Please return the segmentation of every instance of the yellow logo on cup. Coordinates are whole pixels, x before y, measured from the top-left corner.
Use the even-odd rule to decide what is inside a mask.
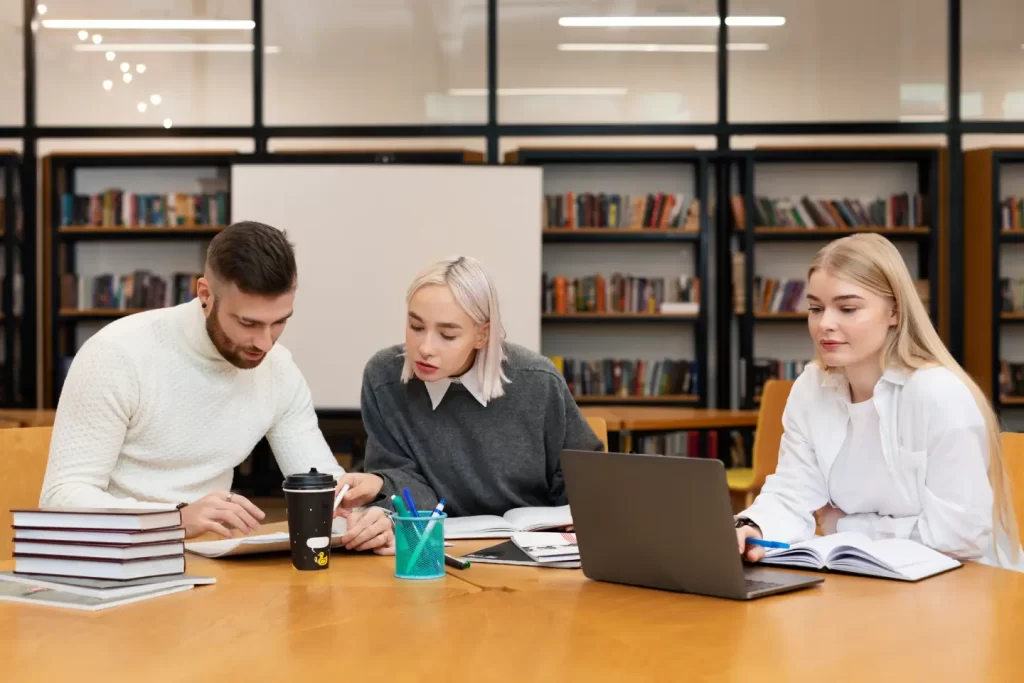
[[[321,552],[314,558],[315,563],[321,566],[326,566],[328,562],[328,557],[325,552]]]

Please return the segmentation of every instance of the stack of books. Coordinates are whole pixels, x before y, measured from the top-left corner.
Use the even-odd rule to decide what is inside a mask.
[[[189,589],[198,584],[213,583],[211,578],[185,575],[184,530],[179,509],[29,509],[13,511],[15,571],[0,573],[0,600],[41,603],[84,609],[98,609]]]

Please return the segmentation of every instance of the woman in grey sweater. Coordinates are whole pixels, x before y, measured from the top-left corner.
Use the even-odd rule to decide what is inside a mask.
[[[495,287],[480,264],[470,257],[461,257],[436,263],[418,277],[409,289],[405,344],[382,349],[368,363],[364,371],[361,399],[362,416],[368,435],[365,458],[366,474],[347,474],[340,480],[352,486],[343,503],[346,508],[379,501],[408,487],[419,509],[431,509],[444,497],[449,516],[500,514],[517,507],[566,505],[567,501],[559,457],[562,449],[603,450],[603,444],[586,423],[563,378],[548,358],[505,340]]]

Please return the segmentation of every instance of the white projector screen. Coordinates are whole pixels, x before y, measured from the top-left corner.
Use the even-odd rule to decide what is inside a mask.
[[[541,234],[542,170],[532,167],[399,165],[241,164],[232,167],[232,221],[256,220],[285,230],[296,248],[299,282],[295,312],[279,342],[290,350],[309,385],[317,410],[359,410],[362,372],[367,360],[379,349],[404,341],[406,290],[418,272],[437,260],[458,254],[479,258],[497,288],[507,339],[539,352],[540,346]]]

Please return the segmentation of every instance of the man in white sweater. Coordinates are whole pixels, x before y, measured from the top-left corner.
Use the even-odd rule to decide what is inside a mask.
[[[233,531],[254,532],[265,514],[242,496],[230,493],[234,470],[265,435],[284,475],[316,470],[344,475],[320,431],[307,384],[287,349],[276,343],[292,313],[297,283],[295,254],[283,231],[255,222],[239,222],[225,229],[212,240],[207,255],[205,277],[198,279],[197,298],[186,304],[132,315],[111,323],[84,343],[72,362],[57,409],[40,506],[57,508],[128,507],[180,504],[187,538],[212,530],[229,538]],[[346,548],[384,553],[393,551],[393,527],[382,508],[343,511],[348,518]]]

